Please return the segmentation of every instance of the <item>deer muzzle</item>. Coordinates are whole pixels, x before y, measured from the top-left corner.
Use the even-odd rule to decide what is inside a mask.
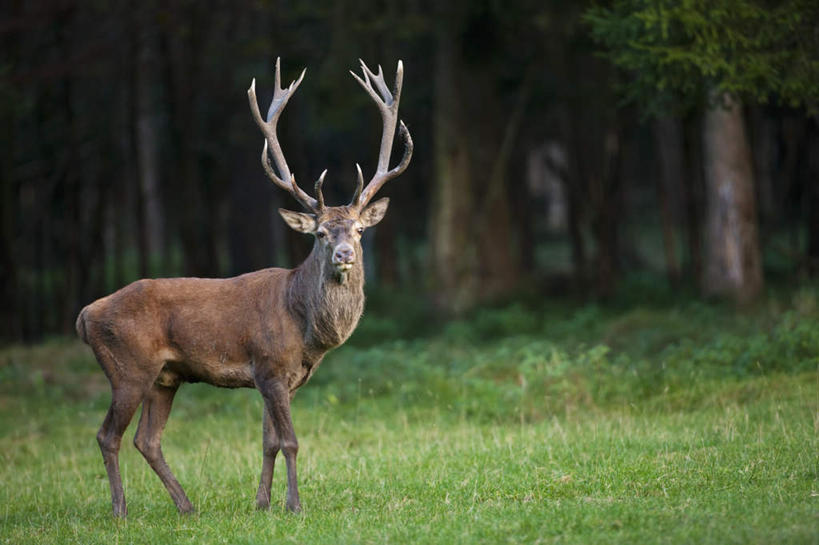
[[[335,248],[332,259],[332,263],[338,272],[346,272],[350,270],[355,262],[355,250],[350,244],[345,242],[340,244]]]

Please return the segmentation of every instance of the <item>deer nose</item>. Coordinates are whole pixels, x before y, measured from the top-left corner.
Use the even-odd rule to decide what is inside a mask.
[[[355,253],[352,247],[348,244],[342,244],[337,247],[334,253],[333,258],[333,262],[337,264],[353,264],[355,260]]]

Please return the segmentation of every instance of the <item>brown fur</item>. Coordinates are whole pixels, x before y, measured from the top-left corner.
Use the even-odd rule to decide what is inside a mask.
[[[366,81],[354,75],[381,111],[384,127],[377,171],[365,188],[362,173],[358,168],[358,184],[350,206],[325,207],[321,189],[326,171],[317,179],[315,200],[298,187],[288,168],[277,139],[276,124],[283,109],[305,74],[285,89],[280,88],[280,65],[277,59],[273,101],[266,120],[262,118],[255,93],[255,79],[247,94],[254,119],[266,137],[261,162],[269,178],[313,213],[309,215],[280,209],[280,214],[292,229],[317,236],[312,252],[296,270],[271,268],[228,279],[179,278],[138,281],[83,308],[76,322],[77,335],[92,348],[112,387],[112,403],[97,436],[108,475],[114,516],[125,516],[127,512],[118,461],[121,438],[139,404],[143,408],[134,442],[164,484],[180,512],[191,512],[194,508],[162,456],[160,440],[177,389],[183,382],[203,382],[226,388],[256,387],[264,397],[263,438],[263,462],[257,497],[258,508],[269,508],[274,462],[281,449],[287,468],[287,508],[300,511],[296,465],[298,445],[290,413],[290,401],[296,390],[308,380],[328,350],[340,345],[353,333],[364,308],[361,232],[382,220],[388,205],[387,198],[368,204],[381,187],[407,169],[414,145],[405,124],[399,126],[405,141],[405,154],[397,167],[388,170],[404,70],[399,60],[393,94],[389,94],[380,69],[376,76],[361,62]],[[280,177],[270,164],[269,153],[273,155]]]
[[[329,233],[323,241],[317,238],[310,256],[294,270],[270,268],[227,279],[179,278],[137,281],[83,308],[76,322],[78,335],[91,346],[112,387],[112,407],[98,435],[111,482],[115,515],[126,514],[116,459],[122,434],[139,403],[145,402],[135,442],[164,482],[181,512],[191,511],[191,504],[162,458],[159,442],[164,420],[152,421],[145,404],[161,397],[164,401],[158,412],[166,419],[175,390],[184,382],[203,382],[226,388],[251,387],[260,388],[268,404],[277,405],[284,414],[280,435],[287,437],[293,425],[289,421],[289,402],[296,389],[307,381],[328,350],[341,344],[352,334],[362,313],[364,302],[361,248],[356,229],[358,212],[348,207],[326,208],[316,223]],[[351,243],[357,258],[351,269],[343,275],[337,274],[331,261],[334,247],[343,242]],[[257,500],[261,508],[269,506],[270,480],[265,481],[265,466]],[[268,440],[266,459],[283,446],[282,441]],[[297,511],[299,498],[288,490],[288,506]],[[276,422],[266,424],[266,435],[275,434]]]

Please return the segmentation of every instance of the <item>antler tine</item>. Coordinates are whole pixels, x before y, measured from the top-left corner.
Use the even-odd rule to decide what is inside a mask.
[[[275,65],[274,86],[274,96],[281,89],[280,66],[280,57],[277,57]],[[269,111],[268,114],[269,117]]]
[[[287,89],[281,89],[280,64],[280,58],[277,58],[275,68],[275,82],[273,98],[267,114],[267,120],[263,119],[260,112],[255,90],[255,77],[247,93],[251,111],[254,119],[265,137],[262,159],[263,168],[270,179],[278,186],[287,191],[307,209],[315,212],[318,202],[301,190],[295,182],[295,178],[291,173],[284,157],[277,135],[277,123],[282,111],[291,97],[303,80],[306,70],[305,68],[298,79],[292,82]],[[274,171],[267,155],[269,149],[281,178]]]
[[[391,170],[384,173],[376,173],[361,194],[359,201],[359,207],[362,208],[370,201],[386,182],[397,177],[404,172],[410,163],[414,148],[414,144],[410,134],[402,120],[400,123],[400,132],[405,142],[405,151],[399,164]]]
[[[266,174],[277,185],[289,193],[306,209],[314,211],[314,201],[307,196],[307,199],[303,198],[306,194],[300,191],[295,181],[295,176],[291,176],[289,185],[283,181],[275,174],[268,155],[268,144],[266,139],[264,142],[261,158],[261,162]]]
[[[390,92],[388,87],[385,82],[382,68],[380,64],[378,66],[378,75],[374,74],[366,65],[363,60],[359,59],[363,71],[367,77],[368,84],[372,80],[374,81],[379,91],[385,102],[389,105],[393,101],[393,96]]]
[[[355,191],[350,203],[349,206],[356,206],[362,192],[363,186],[363,174],[360,165],[356,162],[357,176],[357,183]]]
[[[317,211],[323,210],[325,206],[323,197],[322,188],[326,174],[327,174],[327,169],[325,169],[315,183],[314,187],[314,191],[316,195],[317,203]]]
[[[360,61],[364,79],[351,71],[355,79],[370,96],[376,104],[382,116],[383,128],[381,145],[376,173],[358,198],[358,207],[363,208],[386,182],[401,174],[407,167],[411,158],[413,149],[413,143],[405,124],[401,123],[401,132],[405,140],[405,154],[398,166],[389,171],[389,162],[398,119],[397,115],[403,81],[403,63],[399,60],[397,66],[395,84],[393,93],[391,93],[384,79],[383,70],[378,65],[378,74],[373,74],[363,61]]]

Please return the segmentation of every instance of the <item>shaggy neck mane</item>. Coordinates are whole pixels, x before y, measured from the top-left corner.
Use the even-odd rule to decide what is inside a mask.
[[[304,321],[307,345],[324,351],[342,344],[353,332],[362,314],[364,305],[364,273],[360,258],[356,261],[352,268],[341,278],[320,254],[319,248],[317,243],[308,257],[290,276],[288,290],[288,307]]]

